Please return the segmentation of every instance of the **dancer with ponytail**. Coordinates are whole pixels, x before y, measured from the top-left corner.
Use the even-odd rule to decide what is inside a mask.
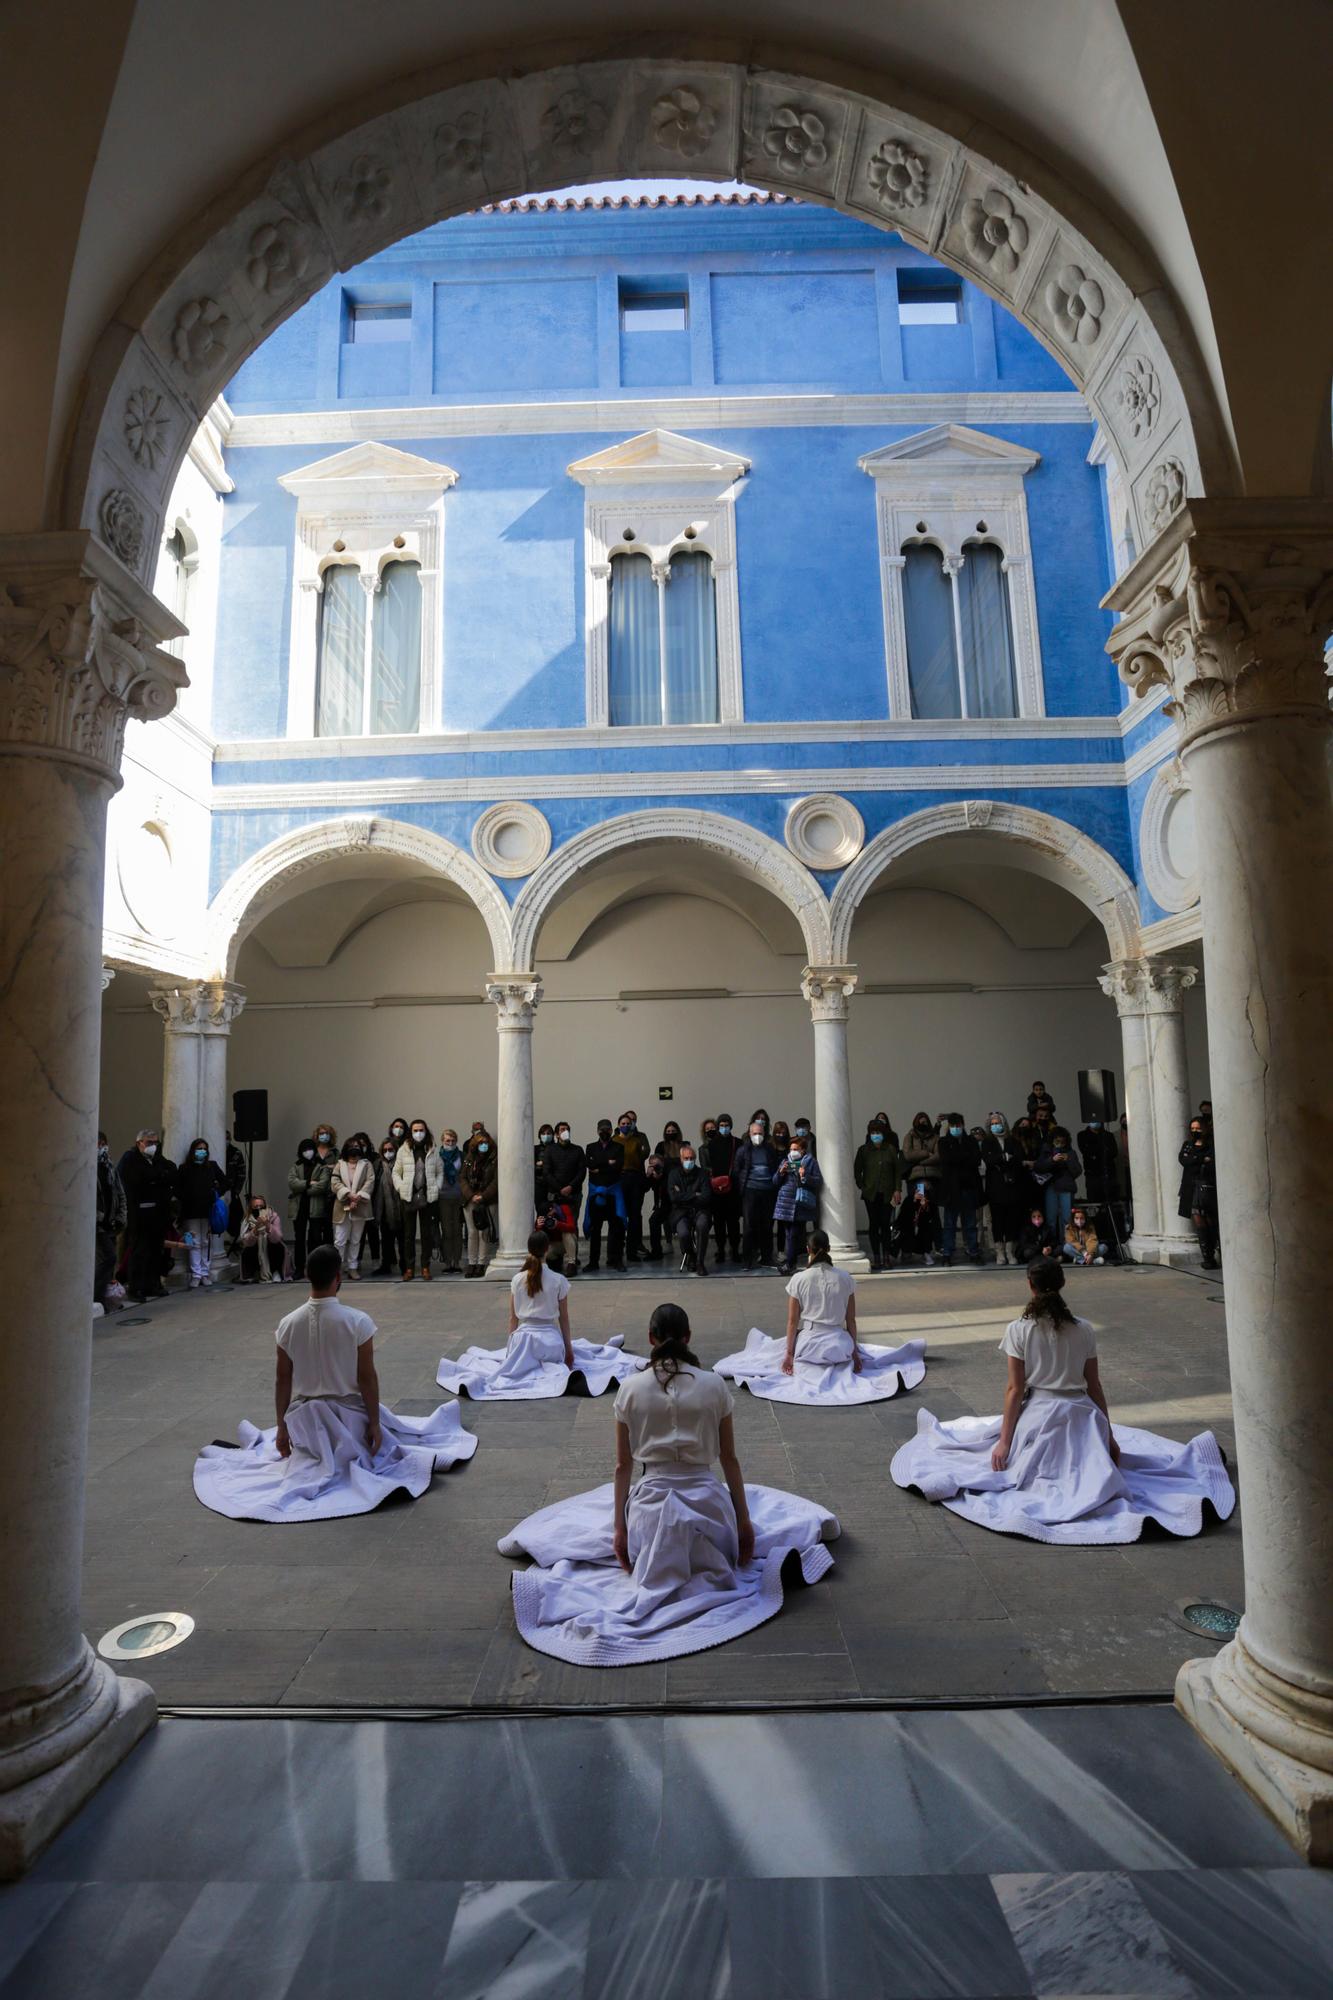
[[[1206,1430],[1185,1444],[1121,1424],[1114,1433],[1100,1377],[1095,1329],[1072,1313],[1062,1296],[1066,1276],[1061,1265],[1048,1259],[1028,1267],[1029,1301],[999,1342],[1009,1369],[1002,1416],[938,1421],[926,1410],[919,1414],[917,1435],[898,1450],[889,1469],[896,1483],[983,1527],[1048,1543],[1086,1545],[1136,1542],[1149,1518],[1179,1537],[1200,1533],[1205,1502],[1224,1520],[1234,1509],[1235,1494],[1216,1440]]]
[[[622,1353],[623,1335],[614,1335],[605,1345],[571,1338],[568,1303],[570,1281],[545,1261],[551,1239],[540,1229],[529,1236],[524,1264],[511,1280],[507,1347],[499,1351],[470,1347],[456,1360],[442,1358],[436,1378],[440,1386],[474,1399],[511,1400],[548,1398],[563,1395],[577,1376],[589,1395],[597,1395],[635,1369],[636,1361]]]
[[[825,1544],[840,1532],[836,1518],[816,1504],[776,1489],[744,1483],[733,1434],[733,1397],[722,1378],[702,1366],[692,1349],[689,1320],[681,1306],[663,1303],[649,1321],[651,1355],[620,1388],[616,1400],[616,1456],[613,1482],[534,1512],[498,1544],[503,1555],[531,1555],[535,1566],[513,1576],[514,1612],[521,1636],[538,1651],[583,1665],[613,1667],[661,1660],[721,1645],[771,1618],[782,1606],[784,1569],[812,1584],[832,1566]]]

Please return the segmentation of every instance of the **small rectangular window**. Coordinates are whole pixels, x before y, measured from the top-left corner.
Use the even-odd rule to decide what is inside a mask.
[[[412,310],[409,302],[397,303],[349,304],[347,341],[354,344],[410,341]]]
[[[962,319],[962,286],[960,281],[942,273],[905,270],[898,273],[899,321],[903,326],[923,326],[958,325]]]
[[[619,297],[621,330],[626,333],[653,333],[685,331],[688,327],[688,295],[685,289],[664,286],[660,289],[649,290],[629,286],[622,282]]]

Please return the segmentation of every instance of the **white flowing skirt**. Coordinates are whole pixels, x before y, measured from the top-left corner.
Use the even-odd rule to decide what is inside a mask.
[[[380,1404],[381,1449],[373,1458],[368,1450],[366,1409],[359,1398],[318,1398],[293,1405],[286,1416],[292,1454],[284,1460],[275,1448],[276,1429],[260,1430],[244,1420],[238,1429],[239,1447],[213,1443],[199,1453],[192,1478],[197,1498],[211,1510],[234,1519],[285,1522],[333,1519],[371,1512],[397,1490],[418,1498],[429,1487],[433,1473],[472,1458],[479,1440],[463,1429],[457,1404],[441,1405],[428,1417],[401,1416]]]
[[[748,1484],[745,1493],[755,1533],[755,1559],[738,1568],[737,1526],[730,1494],[711,1469],[685,1465],[650,1467],[631,1490],[627,1511],[630,1576],[618,1566],[613,1551],[614,1488],[611,1483],[534,1512],[498,1543],[501,1554],[533,1556],[535,1566],[512,1576],[515,1617],[521,1636],[538,1651],[584,1666],[613,1667],[658,1661],[719,1646],[765,1622],[782,1608],[784,1562],[795,1556],[805,1583],[815,1583],[833,1564],[825,1544],[840,1533],[836,1517],[814,1503],[777,1489]]]
[[[925,1342],[917,1339],[892,1349],[861,1343],[864,1365],[859,1375],[852,1370],[853,1341],[848,1331],[811,1327],[799,1331],[791,1377],[781,1371],[787,1342],[751,1328],[745,1348],[714,1363],[714,1371],[748,1388],[752,1394],[778,1402],[828,1407],[853,1406],[890,1398],[921,1383],[925,1374]]]
[[[1184,1445],[1148,1431],[1117,1425],[1114,1432],[1122,1455],[1118,1467],[1109,1455],[1106,1419],[1087,1396],[1033,1392],[1020,1413],[1006,1470],[994,1472],[989,1461],[1003,1423],[999,1416],[938,1421],[927,1411],[919,1413],[917,1434],[897,1451],[890,1466],[892,1479],[980,1526],[1052,1544],[1103,1545],[1136,1542],[1147,1519],[1181,1537],[1200,1533],[1205,1502],[1224,1520],[1234,1509],[1235,1494],[1214,1436],[1204,1431]]]
[[[509,1400],[557,1397],[565,1394],[573,1375],[581,1375],[591,1396],[601,1395],[613,1381],[618,1382],[636,1371],[639,1362],[621,1352],[624,1335],[615,1335],[605,1345],[573,1339],[574,1368],[565,1367],[563,1339],[557,1326],[534,1321],[520,1324],[502,1351],[471,1347],[455,1360],[443,1357],[436,1378],[440,1386],[473,1399]]]

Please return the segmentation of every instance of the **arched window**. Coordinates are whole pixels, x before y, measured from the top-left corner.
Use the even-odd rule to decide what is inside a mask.
[[[188,628],[191,621],[191,600],[193,580],[198,566],[198,544],[182,521],[178,520],[163,542],[155,593]],[[180,638],[172,641],[167,649],[180,659],[185,658],[186,639]]]
[[[916,717],[936,719],[957,717],[962,714],[953,585],[938,548],[918,544],[904,550],[903,597],[912,714]]]
[[[979,717],[1014,717],[1017,709],[1013,632],[1008,582],[1000,549],[990,542],[966,545],[963,566],[956,580],[963,666],[965,714]]]
[[[393,561],[384,566],[374,604],[370,694],[369,734],[415,733],[419,723],[421,671],[421,590],[419,565],[408,561]]]
[[[317,647],[316,730],[318,736],[362,735],[365,690],[366,600],[357,567],[337,564],[325,570],[320,598]]]
[[[703,550],[674,553],[666,569],[656,573],[648,555],[623,553],[612,556],[609,597],[609,719],[612,726],[688,725],[719,720],[716,596],[712,560]]]

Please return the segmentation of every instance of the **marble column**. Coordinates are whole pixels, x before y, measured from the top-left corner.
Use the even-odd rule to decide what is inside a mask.
[[[498,1112],[496,1137],[499,1157],[498,1209],[499,1238],[486,1277],[507,1282],[522,1265],[534,1216],[534,1133],[532,1035],[535,1013],[541,999],[541,981],[534,975],[497,974],[487,983],[486,994],[495,1006],[498,1034]]]
[[[156,1718],[152,1692],[95,1657],[80,1627],[80,1593],[89,1379],[102,964],[101,929],[107,800],[116,787],[126,718],[148,719],[170,712],[184,669],[158,647],[183,629],[113,556],[84,531],[0,537],[0,825],[5,875],[0,907],[0,1030],[7,1059],[0,1105],[0,1157],[10,1164],[0,1214],[0,1258],[9,1280],[9,1329],[0,1347],[0,1402],[7,1415],[0,1478],[0,1875],[18,1874]]]
[[[852,1169],[854,1155],[847,1031],[849,1005],[858,975],[854,966],[806,966],[802,976],[802,992],[811,1007],[815,1060],[815,1128],[823,1183],[820,1208],[821,1225],[829,1235],[832,1260],[837,1265],[858,1272],[869,1271],[869,1261],[859,1246],[856,1193]]]
[[[1098,983],[1116,1003],[1122,1030],[1124,1085],[1133,1187],[1134,1229],[1128,1248],[1135,1261],[1176,1264],[1198,1260],[1197,1240],[1189,1220],[1178,1215],[1179,1149],[1185,1138],[1191,1111],[1183,1015],[1183,994],[1197,979],[1197,969],[1142,957],[1108,964]]]
[[[244,1006],[245,990],[224,980],[166,982],[150,989],[150,1001],[165,1023],[161,1134],[166,1155],[181,1164],[192,1140],[199,1135],[207,1139],[213,1159],[225,1169],[225,1145],[228,1126],[227,1061],[230,1028]]]
[[[1245,1552],[1245,1612],[1237,1637],[1217,1655],[1186,1663],[1177,1682],[1177,1705],[1313,1861],[1333,1862],[1333,1364],[1327,1259],[1328,1164],[1333,1136],[1333,810],[1328,761],[1329,701],[1322,647],[1333,615],[1333,502],[1188,501],[1107,599],[1123,615],[1108,642],[1129,685],[1167,687],[1196,811],[1226,1308]]]

